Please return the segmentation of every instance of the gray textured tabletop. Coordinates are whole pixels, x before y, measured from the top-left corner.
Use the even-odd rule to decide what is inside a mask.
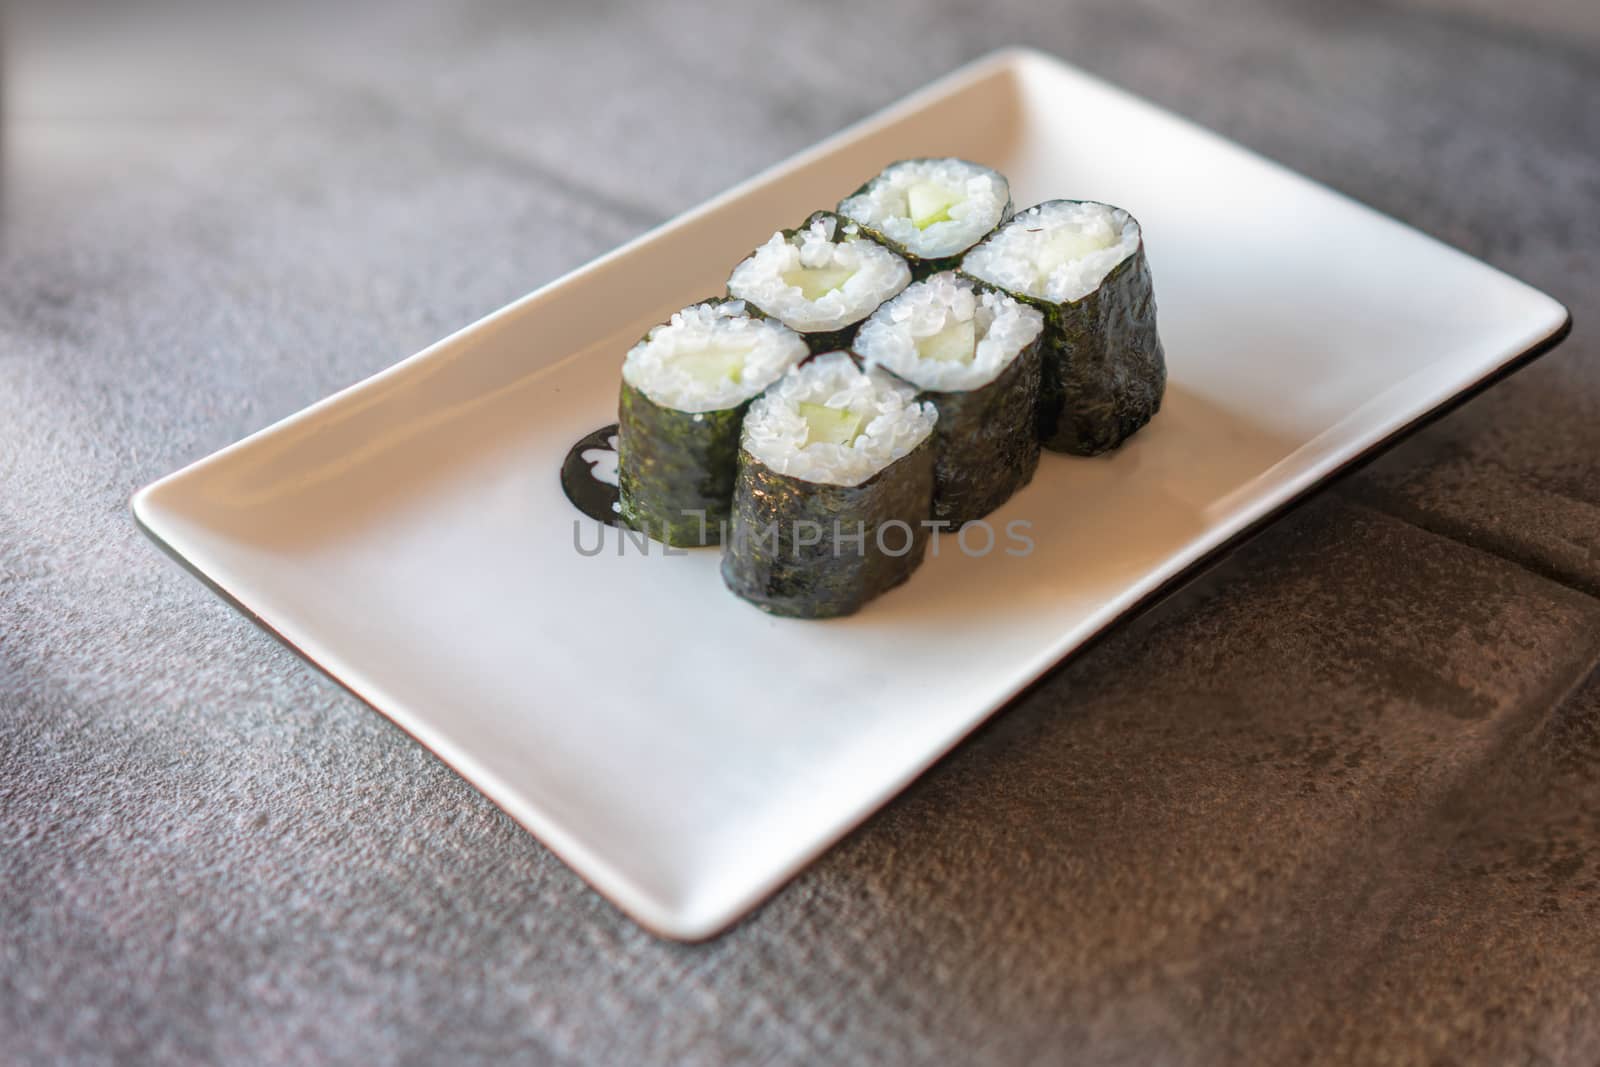
[[[1382,0],[1334,5],[1243,0],[1083,0],[1047,13],[1026,0],[972,4],[450,4],[407,1],[260,16],[14,3],[6,13],[0,301],[0,1062],[565,1062],[1592,1063],[1600,1056],[1600,372],[1592,323],[1600,311],[1600,15],[1590,0]],[[375,371],[971,58],[1015,42],[1044,47],[1528,280],[1570,305],[1578,325],[1568,343],[1270,528],[1198,587],[1125,626],[1035,689],[733,931],[699,947],[664,943],[641,931],[436,759],[165,561],[134,529],[125,504],[135,488]]]

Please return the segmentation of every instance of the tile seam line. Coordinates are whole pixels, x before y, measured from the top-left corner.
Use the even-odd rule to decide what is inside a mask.
[[[1344,502],[1353,507],[1374,514],[1382,515],[1429,534],[1462,546],[1482,555],[1497,559],[1553,585],[1558,586],[1600,606],[1600,593],[1593,592],[1555,572],[1555,568],[1545,569],[1528,560],[1510,554],[1483,539],[1472,539],[1451,528],[1454,524],[1447,522],[1427,522],[1384,503],[1369,500],[1364,493],[1356,495],[1348,485],[1342,485],[1335,490]]]
[[[1562,589],[1595,607],[1600,608],[1600,597],[1525,565],[1521,561],[1446,533],[1441,532],[1380,507],[1350,497],[1345,486],[1335,489],[1342,503],[1356,511],[1385,518],[1458,545],[1481,556],[1496,560],[1552,586]],[[1568,684],[1558,690],[1553,687],[1551,691],[1558,695],[1546,707],[1546,715],[1568,702],[1578,690],[1600,675],[1600,640],[1595,640],[1582,667]]]

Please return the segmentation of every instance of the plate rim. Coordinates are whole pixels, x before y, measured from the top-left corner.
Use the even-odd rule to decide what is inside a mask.
[[[249,621],[415,741],[562,860],[584,884],[654,936],[681,942],[702,942],[725,932],[759,908],[806,866],[866,822],[912,782],[952,754],[975,730],[1019,701],[1118,627],[1125,626],[1195,581],[1292,510],[1557,347],[1572,331],[1571,309],[1547,293],[1418,228],[1056,56],[1028,46],[1000,48],[963,65],[598,256],[456,330],[419,351],[331,393],[138,489],[128,501],[134,525],[165,555]],[[468,772],[461,765],[474,763],[469,753],[429,740],[380,704],[381,688],[359,671],[339,670],[287,637],[162,532],[160,495],[173,485],[266,437],[317,417],[355,393],[364,391],[549,297],[556,290],[599,271],[648,242],[688,226],[766,182],[829,153],[882,125],[1001,71],[1039,63],[1058,67],[1137,101],[1278,172],[1327,191],[1545,298],[1560,314],[1545,333],[1375,441],[1290,491],[1289,495],[1226,536],[1036,669],[926,761],[886,787],[881,798],[742,897],[733,908],[709,909],[711,916],[674,908],[639,890],[601,857],[523,804],[508,799],[514,791],[481,768]]]

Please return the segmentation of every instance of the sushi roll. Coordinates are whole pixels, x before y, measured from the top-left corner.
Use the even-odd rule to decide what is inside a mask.
[[[695,546],[719,543],[721,526],[728,518],[743,419],[751,400],[810,353],[802,339],[780,323],[752,314],[741,301],[717,298],[686,307],[652,330],[624,356],[618,426],[618,484],[622,521],[671,546]]]
[[[859,323],[887,299],[899,293],[911,280],[910,268],[902,257],[864,235],[855,223],[828,212],[816,212],[797,230],[779,231],[735,268],[728,281],[729,295],[744,300],[804,336],[813,353],[846,347]]]
[[[957,158],[908,159],[891,165],[838,205],[838,213],[859,223],[870,236],[906,257],[917,278],[957,266],[962,255],[1013,214],[1008,180],[997,171]]]
[[[1081,455],[1094,455],[1115,448],[1149,421],[1159,408],[1166,383],[1164,355],[1157,328],[1152,282],[1138,222],[1125,210],[1102,203],[1056,200],[1022,211],[963,258],[961,271],[1041,310],[1045,316],[1039,422],[1044,447]]]
[[[905,580],[923,559],[933,491],[935,407],[916,401],[916,390],[879,369],[862,370],[847,352],[832,352],[815,357],[789,373],[752,404],[744,424],[730,530],[722,562],[723,579],[734,593],[776,615],[811,618],[846,615]]]
[[[869,365],[882,367],[921,390],[923,399],[937,406],[934,517],[957,525],[988,515],[1033,478],[1041,451],[1035,423],[1040,379],[1039,337],[1043,331],[1043,314],[1009,296],[947,271],[917,282],[875,312],[859,330],[854,349]]]

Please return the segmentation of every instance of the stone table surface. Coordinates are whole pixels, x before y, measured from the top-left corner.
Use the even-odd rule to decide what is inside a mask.
[[[1119,0],[845,3],[424,3],[162,7],[13,2],[4,13],[0,231],[0,1062],[699,1063],[1595,1063],[1600,1053],[1600,337],[1600,16],[1592,0]],[[725,937],[692,947],[644,934],[440,762],[176,570],[134,531],[125,504],[133,489],[384,366],[985,51],[1017,42],[1046,48],[1528,280],[1571,306],[1577,326],[1567,344],[1273,526],[1197,587],[1127,625],[1036,688]]]

